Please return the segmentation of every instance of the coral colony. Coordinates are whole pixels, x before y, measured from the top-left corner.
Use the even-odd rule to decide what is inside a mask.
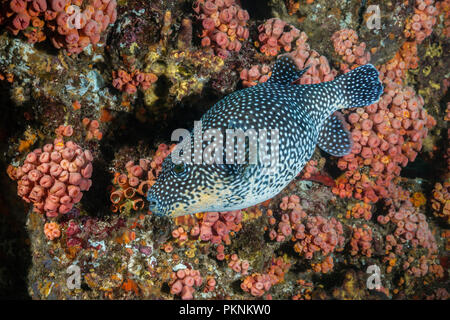
[[[258,7],[239,0],[127,1],[105,0],[2,0],[0,6],[0,96],[3,113],[0,128],[2,183],[1,245],[2,271],[0,278],[1,295],[16,297],[18,285],[32,299],[293,299],[449,299],[450,201],[450,103],[448,99],[450,56],[450,0],[431,0],[379,2],[379,29],[369,22],[378,19],[357,1],[282,0],[258,2]],[[208,163],[221,157],[210,151],[215,135],[201,135],[206,129],[245,130],[253,128],[280,135],[266,146],[269,151],[279,142],[280,157],[272,174],[243,163]],[[191,163],[174,162],[182,142],[193,150]],[[66,285],[69,268],[80,270],[78,289]],[[185,129],[183,141],[173,139],[177,128]],[[369,282],[370,270],[378,270],[379,281]],[[237,150],[243,158],[250,157],[251,147]],[[193,125],[202,119],[203,131]]]
[[[67,52],[76,54],[82,52],[84,48],[90,44],[95,45],[100,41],[101,35],[108,27],[116,21],[117,17],[117,2],[114,0],[101,0],[89,1],[77,0],[73,1],[67,0],[13,0],[11,1],[3,1],[1,10],[0,21],[6,24],[8,30],[14,35],[18,35],[21,31],[30,43],[35,43],[44,41],[48,38],[56,49],[66,48]]]

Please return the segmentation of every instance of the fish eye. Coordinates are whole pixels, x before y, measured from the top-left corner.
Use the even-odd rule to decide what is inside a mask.
[[[184,163],[179,164],[175,165],[173,169],[176,174],[180,174],[184,172],[185,171],[185,167]]]

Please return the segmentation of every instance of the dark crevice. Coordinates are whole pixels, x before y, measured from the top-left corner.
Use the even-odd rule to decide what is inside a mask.
[[[269,2],[271,1],[267,0],[261,0],[257,1],[253,0],[240,0],[242,8],[248,11],[249,15],[255,20],[263,20],[268,19],[272,17],[271,8]]]
[[[364,21],[364,15],[366,11],[367,4],[367,0],[362,0],[361,3],[358,13],[358,25],[356,31],[359,33],[361,27]]]
[[[109,208],[109,200],[108,187],[111,183],[111,178],[110,174],[106,169],[105,163],[100,161],[94,160],[93,165],[93,171],[91,179],[92,179],[93,183],[89,191],[90,192],[84,192],[81,202],[84,209],[89,212],[94,216],[100,217],[103,216],[111,215],[111,212]]]
[[[10,100],[9,87],[0,83],[0,103],[1,107],[0,116],[0,155],[0,183],[2,190],[0,196],[0,299],[29,299],[27,284],[28,271],[31,266],[31,254],[29,246],[30,240],[27,231],[26,224],[29,208],[16,194],[16,183],[9,178],[6,173],[7,167],[10,161],[9,157],[3,157],[7,150],[9,145],[9,139],[13,140],[22,133],[25,128],[24,120],[21,112],[17,112],[17,106]],[[28,106],[22,106],[26,111]]]

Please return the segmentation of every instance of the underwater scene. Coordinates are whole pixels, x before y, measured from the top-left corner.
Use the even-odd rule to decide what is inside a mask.
[[[450,0],[97,0],[0,0],[0,299],[39,300],[449,300],[450,198],[450,49]]]

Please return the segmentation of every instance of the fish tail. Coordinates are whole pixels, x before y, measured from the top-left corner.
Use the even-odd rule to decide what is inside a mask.
[[[383,87],[379,79],[379,72],[372,64],[368,64],[359,67],[339,77],[335,81],[341,88],[341,100],[338,108],[342,109],[367,106],[378,101],[383,91]]]

